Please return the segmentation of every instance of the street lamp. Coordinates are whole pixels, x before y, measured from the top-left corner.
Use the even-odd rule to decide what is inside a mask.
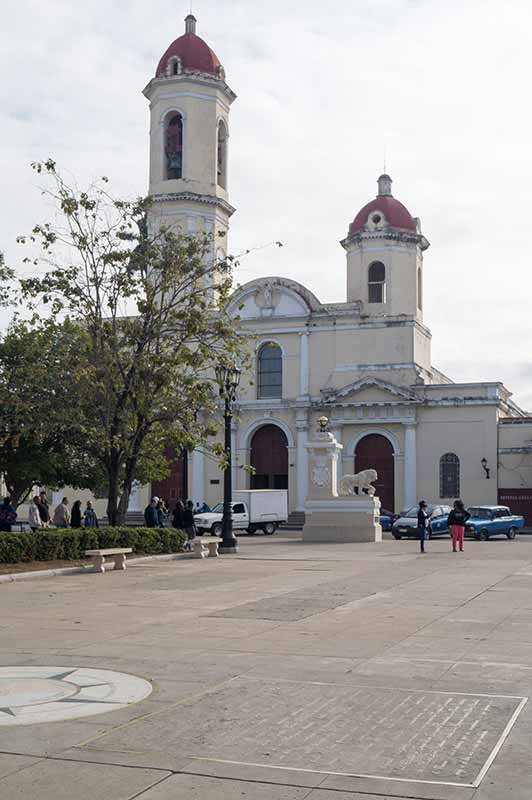
[[[232,405],[235,400],[237,390],[241,376],[241,370],[235,365],[229,365],[220,364],[215,369],[216,377],[219,387],[220,397],[224,399],[225,447],[224,490],[222,528],[222,542],[219,549],[221,553],[237,553],[239,548],[238,542],[233,533],[232,506],[232,461],[231,438]]]

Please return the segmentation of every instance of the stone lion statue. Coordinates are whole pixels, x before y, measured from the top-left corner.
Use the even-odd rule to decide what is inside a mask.
[[[378,479],[378,473],[373,469],[367,469],[353,475],[344,475],[339,482],[338,493],[342,496],[354,495],[356,494],[361,495],[364,490],[371,496],[375,496],[375,487],[370,485]]]

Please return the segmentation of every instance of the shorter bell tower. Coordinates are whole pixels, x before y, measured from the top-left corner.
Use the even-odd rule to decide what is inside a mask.
[[[214,52],[196,33],[197,19],[191,14],[185,19],[185,33],[173,42],[161,57],[154,76],[143,92],[150,104],[150,157],[149,194],[153,198],[152,223],[175,226],[184,233],[196,234],[205,233],[214,235],[214,255],[220,257],[227,255],[227,235],[230,218],[234,211],[229,202],[228,188],[229,122],[230,107],[236,96],[226,82],[225,70]]]
[[[361,209],[350,226],[348,235],[341,243],[347,253],[347,302],[361,301],[364,316],[377,317],[405,317],[423,323],[423,252],[429,247],[429,243],[422,233],[419,219],[413,218],[407,208],[392,195],[392,180],[389,175],[383,174],[378,179],[378,196]]]

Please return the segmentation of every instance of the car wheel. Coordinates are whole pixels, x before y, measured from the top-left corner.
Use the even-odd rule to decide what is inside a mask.
[[[489,534],[487,530],[484,529],[480,531],[480,533],[479,537],[481,541],[488,541],[489,537]]]
[[[403,539],[402,538],[401,534],[392,533],[394,534],[392,534],[394,538],[394,539],[399,540]]]
[[[507,538],[512,540],[516,538],[517,532],[517,528],[513,527],[508,531],[507,536]]]
[[[223,531],[223,527],[221,523],[216,523],[212,526],[211,531],[212,535],[219,537],[221,536]]]
[[[264,534],[268,535],[272,535],[275,533],[276,527],[275,523],[266,523],[263,528],[263,530]]]

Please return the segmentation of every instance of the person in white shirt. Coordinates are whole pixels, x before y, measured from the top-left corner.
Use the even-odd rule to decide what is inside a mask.
[[[29,525],[32,531],[35,532],[42,527],[42,522],[40,513],[39,508],[40,499],[38,496],[34,496],[31,503],[29,507],[28,518]]]

